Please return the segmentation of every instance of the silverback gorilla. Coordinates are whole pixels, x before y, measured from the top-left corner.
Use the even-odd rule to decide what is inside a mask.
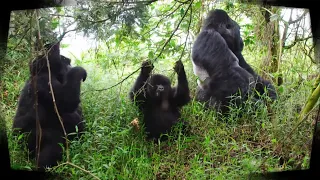
[[[62,160],[62,149],[59,143],[65,145],[64,133],[57,115],[55,111],[49,84],[49,75],[47,65],[47,60],[45,55],[40,55],[30,65],[31,76],[25,85],[20,95],[16,114],[14,118],[13,126],[14,134],[25,133],[30,133],[27,139],[27,146],[32,158],[36,158],[36,115],[34,89],[32,82],[32,77],[35,77],[34,82],[37,92],[37,114],[42,131],[38,169],[42,170],[46,167],[51,167],[57,165],[57,161]],[[82,113],[79,106],[80,102],[80,91],[81,81],[85,81],[87,74],[85,70],[81,67],[71,67],[70,63],[70,59],[60,55],[60,46],[58,42],[57,44],[51,44],[44,46],[48,51],[49,49],[48,58],[50,65],[51,77],[51,81],[58,110],[61,117],[67,134],[74,132],[76,132],[76,125],[78,129],[78,136],[84,130],[84,126],[82,117]],[[68,138],[70,140],[74,139],[77,135],[69,135]]]
[[[165,135],[160,138],[161,134],[169,133],[172,127],[180,121],[182,124],[182,131],[185,132],[185,128],[187,127],[187,123],[183,120],[179,120],[181,116],[180,112],[180,108],[185,105],[190,101],[189,90],[187,79],[185,72],[184,67],[181,61],[177,61],[175,65],[174,69],[178,76],[178,83],[177,87],[171,87],[171,83],[169,79],[165,76],[159,74],[155,74],[151,75],[151,72],[154,67],[149,61],[144,61],[142,64],[141,71],[134,85],[129,94],[130,99],[138,105],[139,109],[144,115],[144,120],[145,130],[147,134],[147,139],[159,140],[166,140],[167,138]]]
[[[254,87],[254,79],[252,75],[240,66],[237,58],[228,47],[228,46],[223,38],[218,32],[213,29],[203,30],[198,36],[194,44],[192,53],[193,63],[197,67],[196,72],[199,69],[208,73],[208,77],[202,76],[204,81],[198,88],[196,99],[201,102],[206,102],[207,107],[212,106],[223,113],[223,114],[227,112],[231,102],[238,106],[248,99],[245,98],[252,93],[251,92]],[[238,96],[241,95],[240,97],[232,99],[231,96]]]
[[[244,46],[243,41],[240,35],[240,26],[235,21],[231,19],[225,11],[220,9],[216,9],[211,11],[205,21],[203,29],[214,29],[221,34],[221,35],[225,40],[228,45],[229,49],[235,54],[239,61],[239,65],[250,73],[255,77],[256,83],[255,90],[261,95],[266,94],[273,100],[277,99],[277,95],[274,86],[268,81],[260,77],[250,66],[245,60],[241,52],[242,52]],[[256,93],[256,98],[260,98],[257,95]],[[264,91],[267,90],[267,92]]]
[[[273,87],[270,82],[264,80],[254,72],[252,68],[246,63],[241,53],[243,46],[243,42],[240,36],[240,28],[238,24],[229,17],[225,11],[217,9],[210,12],[206,19],[203,27],[194,44],[192,51],[192,60],[194,72],[203,83],[198,82],[199,86],[197,90],[196,99],[201,102],[208,102],[208,105],[214,106],[222,111],[223,113],[227,111],[227,107],[231,99],[227,97],[230,96],[235,95],[236,92],[240,92],[243,97],[235,99],[236,105],[240,105],[244,100],[245,102],[247,96],[257,91],[259,93],[254,93],[255,97],[254,100],[258,100],[260,94],[265,94],[265,87],[268,88],[268,93],[272,100],[277,98]]]

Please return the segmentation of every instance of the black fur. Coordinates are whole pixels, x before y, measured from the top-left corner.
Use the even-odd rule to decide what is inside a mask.
[[[205,21],[203,29],[207,30],[210,29],[214,29],[221,34],[221,35],[225,40],[232,52],[235,54],[239,61],[239,65],[250,73],[255,77],[256,84],[255,88],[257,92],[261,95],[267,93],[268,96],[273,100],[277,99],[276,91],[274,87],[270,81],[264,79],[257,74],[250,66],[245,60],[241,52],[242,52],[244,46],[243,41],[240,35],[240,26],[235,21],[231,19],[225,11],[220,9],[216,9],[211,11]],[[259,98],[258,95],[254,97]],[[267,89],[267,92],[264,90]]]
[[[224,38],[215,29],[204,29],[199,34],[193,46],[192,53],[192,59],[195,67],[199,68],[198,70],[207,72],[207,77],[199,75],[205,83],[199,84],[197,91],[196,100],[202,102],[206,102],[207,107],[210,106],[214,107],[223,114],[228,112],[228,107],[233,103],[238,106],[243,104],[243,102],[247,100],[248,95],[250,95],[252,90],[254,87],[254,80],[252,75],[240,66],[237,58],[229,48]],[[236,96],[239,98],[231,98],[231,96]]]
[[[190,101],[189,90],[187,79],[185,72],[184,67],[181,61],[177,61],[174,69],[178,76],[178,83],[177,87],[171,87],[171,83],[169,79],[165,76],[159,74],[155,74],[151,75],[151,73],[153,66],[149,61],[145,61],[142,65],[140,73],[132,89],[129,94],[131,101],[136,103],[144,116],[144,120],[145,130],[147,133],[147,138],[157,140],[164,140],[168,139],[164,136],[160,138],[161,134],[165,134],[170,132],[171,128],[180,121],[181,121],[183,125],[183,132],[185,129],[187,124],[183,119],[179,120],[181,116],[180,111],[181,107],[185,105]]]
[[[13,124],[14,134],[25,133],[31,132],[27,139],[27,145],[30,152],[31,158],[35,158],[36,138],[36,118],[35,103],[34,88],[31,80],[33,75],[36,86],[38,99],[38,116],[42,130],[42,134],[39,161],[39,169],[44,171],[44,167],[51,167],[57,165],[57,161],[62,160],[62,149],[58,143],[65,144],[64,134],[57,115],[55,111],[49,85],[49,76],[47,66],[47,61],[45,56],[38,56],[30,65],[31,76],[26,83],[20,95],[16,115],[15,115]],[[48,49],[52,47],[49,53],[48,57],[50,65],[52,85],[55,97],[55,101],[64,124],[67,134],[74,132],[76,132],[76,126],[78,126],[78,136],[84,129],[84,125],[81,110],[79,106],[80,102],[80,91],[81,81],[85,81],[87,74],[85,70],[81,67],[70,67],[70,59],[60,55],[60,46],[57,44],[44,46]],[[67,137],[70,141],[77,136],[75,135],[71,135]]]

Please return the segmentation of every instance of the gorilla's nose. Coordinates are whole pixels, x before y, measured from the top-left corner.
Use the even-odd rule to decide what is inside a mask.
[[[157,91],[160,92],[164,91],[164,87],[161,85],[157,85]]]

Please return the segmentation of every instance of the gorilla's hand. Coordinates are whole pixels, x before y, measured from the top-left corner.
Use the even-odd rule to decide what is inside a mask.
[[[86,80],[87,74],[86,70],[83,68],[79,66],[75,67],[73,67],[68,73],[67,78],[68,76],[68,80],[79,81],[83,80],[82,81],[84,82]]]
[[[150,74],[154,67],[152,63],[151,62],[147,60],[148,61],[145,61],[142,63],[141,70],[143,74]]]
[[[181,60],[179,60],[175,62],[174,71],[178,74],[184,70],[184,68],[183,64]]]

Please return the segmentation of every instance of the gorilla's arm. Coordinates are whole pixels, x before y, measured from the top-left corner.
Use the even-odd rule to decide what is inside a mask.
[[[52,77],[52,82],[51,82],[53,89],[55,97],[56,104],[60,113],[69,112],[74,112],[77,108],[80,101],[80,92],[81,80],[85,80],[87,75],[85,70],[81,67],[74,67],[69,71],[67,75],[67,80],[65,84],[61,84],[56,78]],[[38,97],[39,103],[49,110],[53,108],[53,103],[52,96],[50,92],[50,88],[48,82],[48,75],[45,75],[38,77],[37,82]]]
[[[196,65],[206,70],[210,77],[214,72],[221,70],[222,66],[226,66],[227,67],[235,61],[237,60],[229,48],[226,42],[223,38],[218,32],[213,29],[209,29],[211,30],[203,30],[197,37],[192,49],[192,59],[195,65]]]
[[[178,78],[178,83],[177,87],[173,88],[174,92],[175,92],[174,96],[174,100],[177,106],[180,107],[181,107],[185,105],[189,102],[191,98],[190,97],[188,83],[184,67],[181,61],[177,61],[175,67],[175,71],[177,72]]]
[[[135,101],[139,103],[141,106],[144,102],[145,104],[147,93],[145,93],[146,90],[145,85],[146,87],[146,82],[148,79],[150,75],[152,69],[150,70],[145,67],[144,66],[146,65],[142,65],[140,74],[139,75],[135,82],[135,83],[129,95],[131,100],[131,101]]]
[[[265,87],[271,99],[273,100],[277,99],[277,96],[275,88],[272,84],[272,83],[266,80],[265,80],[257,74],[245,60],[240,51],[239,53],[235,53],[239,60],[239,65],[246,70],[251,74],[253,75],[257,82],[256,89],[259,92],[265,92]]]
[[[255,72],[251,67],[245,60],[242,54],[240,53],[242,52],[236,52],[235,54],[239,61],[239,65],[246,70],[255,77],[259,76],[255,73]]]
[[[256,90],[259,92],[268,92],[268,94],[267,94],[272,100],[276,100],[277,98],[277,94],[275,88],[272,84],[272,83],[268,81],[263,79],[262,79],[259,75],[257,79]]]

